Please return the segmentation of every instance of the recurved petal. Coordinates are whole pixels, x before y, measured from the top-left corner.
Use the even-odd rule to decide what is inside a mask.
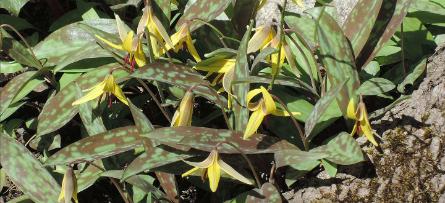
[[[187,48],[190,53],[195,60],[196,62],[200,62],[201,60],[201,59],[193,43],[190,33],[188,31],[186,38],[186,42],[185,40],[187,47]]]
[[[360,122],[360,128],[362,132],[365,136],[373,145],[378,146],[378,144],[375,139],[373,135],[373,132],[369,122],[367,118],[365,117],[364,121]]]
[[[192,174],[201,168],[195,167],[191,169],[181,175],[181,177],[185,177]]]
[[[262,110],[263,109],[258,109],[252,113],[250,117],[244,133],[243,139],[247,139],[251,137],[257,130],[261,124],[263,120],[265,115]]]
[[[174,46],[168,34],[162,24],[156,16],[152,15],[151,18],[152,21],[156,27],[156,29],[162,38],[167,44],[168,46],[173,47],[175,47]]]
[[[270,35],[272,27],[269,25],[262,25],[264,26],[257,27],[255,33],[250,40],[249,39],[247,53],[250,53],[255,52],[267,45],[270,41]]]
[[[263,91],[259,88],[255,89],[254,89],[248,92],[246,97],[248,106],[249,106],[249,109],[252,110],[249,104],[253,102],[250,101],[256,96],[262,92]]]
[[[121,50],[125,50],[124,49],[121,44],[115,44],[105,39],[98,35],[95,35],[95,37],[99,39],[111,47],[115,49]]]
[[[354,98],[351,98],[348,104],[347,109],[347,116],[348,118],[356,120],[357,119],[356,114],[356,107],[355,103]]]
[[[197,64],[194,68],[197,70],[205,71],[210,72],[225,73],[232,69],[235,65],[236,60],[234,59],[220,59],[222,60],[217,60],[209,64]]]
[[[134,52],[133,51],[133,43],[134,33],[135,32],[131,31],[129,32],[128,32],[124,41],[123,40],[123,44],[122,46],[124,50],[130,53]]]
[[[104,92],[105,83],[100,83],[100,84],[96,86],[89,92],[84,96],[77,100],[72,103],[73,107],[75,105],[78,105],[87,102],[96,98],[103,94]]]
[[[229,165],[226,163],[221,159],[219,159],[218,162],[220,166],[223,171],[239,181],[249,185],[253,185],[253,183],[248,179],[239,173]]]
[[[218,160],[215,159],[209,167],[208,167],[207,171],[209,182],[210,188],[212,192],[216,192],[219,182],[221,173],[221,169]]]
[[[191,162],[186,160],[182,160],[186,163],[192,166],[199,168],[208,168],[217,157],[217,151],[213,150],[212,150],[208,157],[203,161],[201,162]]]
[[[145,55],[143,51],[141,42],[139,41],[136,51],[134,57],[135,55],[135,60],[138,66],[141,67],[146,65],[146,60]]]
[[[274,101],[272,97],[266,89],[262,86],[260,87],[263,98],[263,99],[265,106],[265,111],[266,109],[265,115],[270,114],[276,110],[276,106]]]
[[[120,101],[128,106],[128,101],[123,92],[121,88],[116,84],[114,85],[116,86],[114,86],[112,94],[116,96]]]

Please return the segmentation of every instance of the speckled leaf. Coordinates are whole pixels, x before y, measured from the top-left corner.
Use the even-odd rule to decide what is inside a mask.
[[[347,80],[341,82],[336,86],[330,89],[328,93],[324,96],[319,99],[314,107],[314,108],[305,123],[305,135],[308,139],[312,139],[315,135],[316,134],[312,134],[312,132],[314,128],[319,122],[323,115],[331,104],[333,102],[340,92],[344,87],[347,81]]]
[[[172,85],[176,85],[186,90],[196,85],[197,85],[193,92],[198,95],[202,96],[209,100],[214,102],[220,106],[226,107],[226,99],[210,89],[210,85],[208,81],[204,80],[202,76],[190,67],[185,66],[177,64],[169,63],[154,63],[145,66],[136,70],[131,76],[137,78],[157,81],[167,83]]]
[[[233,102],[234,124],[234,129],[240,131],[245,131],[249,117],[249,111],[246,107],[247,105],[246,96],[249,90],[250,84],[248,83],[240,83],[234,84],[232,83],[231,89],[234,92],[232,93],[236,98],[237,102]],[[236,63],[232,80],[232,82],[239,80],[244,80],[249,78],[249,65],[247,55],[247,49],[253,25],[253,20],[249,26],[248,30],[244,35],[241,41],[236,59]]]
[[[335,176],[337,173],[337,165],[334,163],[328,161],[324,159],[323,160],[322,158],[321,163],[327,173],[330,177],[335,177]]]
[[[351,48],[347,39],[343,34],[343,32],[334,19],[325,11],[319,16],[319,23],[317,27],[318,33],[318,38],[320,46],[320,56],[326,69],[328,78],[330,82],[331,87],[335,87],[347,80],[348,80],[345,86],[337,97],[338,104],[344,115],[346,115],[346,111],[349,100],[354,94],[360,83],[355,65],[355,62]]]
[[[82,89],[87,89],[92,87],[103,80],[110,71],[110,70],[118,66],[115,63],[106,65],[95,70],[85,74],[76,80],[70,83],[53,97],[46,102],[38,119],[39,120],[37,128],[37,132],[38,136],[52,132],[62,127],[74,117],[78,112],[78,107],[72,106],[72,102],[73,102],[77,99],[76,82],[80,87]],[[118,78],[125,76],[127,74],[123,71],[114,71],[113,74]]]
[[[30,0],[1,0],[0,3],[0,8],[3,8],[10,12],[12,14],[16,16],[18,16],[22,7]]]
[[[349,134],[345,132],[342,132],[334,138],[328,142],[329,143],[313,150],[315,152],[323,153],[327,155],[325,158],[327,160],[337,164],[346,165],[354,164],[359,162],[364,161],[364,157],[360,147],[353,137]]]
[[[315,165],[318,165],[320,159],[327,157],[329,155],[325,152],[316,150],[317,148],[316,149],[308,151],[302,151],[297,149],[295,150],[281,150],[276,152],[274,156],[277,164],[277,167],[280,167],[289,165],[298,170],[306,171],[308,170],[312,170],[314,164],[313,164],[315,161]]]
[[[89,102],[85,102],[87,103],[80,104],[78,108],[79,110],[79,115],[86,130],[90,136],[105,132],[107,131],[103,123],[101,115],[96,115],[97,111],[95,113],[93,110],[93,103],[96,107],[97,103]],[[75,86],[75,90],[78,98],[82,97],[82,92],[78,84],[74,82]]]
[[[414,68],[406,77],[397,87],[397,90],[401,93],[405,93],[405,86],[408,85],[413,85],[416,80],[422,75],[426,68],[427,65],[426,61],[427,62],[426,58],[425,58],[417,64]]]
[[[343,25],[343,29],[345,34],[350,41],[354,52],[354,56],[358,56],[358,55],[362,50],[370,35],[373,28],[381,7],[383,0],[359,0],[349,15],[346,21]]]
[[[21,74],[15,77],[6,84],[1,91],[0,98],[0,104],[1,102],[0,109],[0,114],[3,114],[5,110],[9,107],[14,98],[22,87],[38,72],[36,71],[30,71]]]
[[[44,58],[47,60],[44,66],[51,66],[58,65],[56,69],[59,70],[70,63],[88,58],[111,57],[110,53],[100,47],[96,42],[95,37],[84,30],[81,25],[84,24],[110,33],[117,34],[116,21],[112,19],[95,19],[71,24],[59,29],[51,34],[38,44],[35,47],[35,52],[38,58]]]
[[[211,21],[220,15],[227,7],[230,4],[231,0],[196,0],[184,13],[179,20],[175,28],[178,29],[185,23],[194,19],[200,19],[207,22]],[[199,22],[194,21],[191,25],[190,30],[192,31],[198,28],[203,24]]]
[[[360,67],[366,66],[374,57],[388,40],[391,38],[401,23],[406,14],[408,8],[412,0],[393,0],[389,1],[384,1],[378,13],[377,20],[374,25],[371,31],[369,38],[360,53],[356,55],[357,61],[357,66]]]
[[[174,174],[171,174],[163,172],[155,172],[156,176],[162,187],[166,193],[168,199],[176,203],[179,202],[178,197],[177,183]]]
[[[18,188],[31,198],[34,202],[45,203],[57,202],[58,195],[60,191],[60,187],[51,175],[34,156],[31,152],[30,152],[21,144],[16,141],[12,138],[2,133],[0,136],[0,161],[3,168],[7,175]]]
[[[395,88],[395,87],[394,83],[386,79],[375,77],[377,78],[372,78],[364,82],[358,89],[356,93],[358,95],[377,95],[390,91]]]
[[[35,59],[30,51],[30,50],[19,42],[10,38],[4,38],[2,42],[0,45],[2,45],[2,50],[3,50],[12,58],[17,62],[28,66],[33,67],[40,69],[43,68],[42,64],[36,59]]]
[[[157,147],[153,147],[147,148],[145,149],[147,150],[140,155],[134,160],[132,162],[126,169],[123,175],[122,180],[127,178],[143,171],[152,169],[158,167],[184,159],[191,157],[190,155],[184,154],[176,150],[170,148],[166,146],[161,146]]]
[[[157,197],[161,197],[165,195],[159,190],[159,189],[155,187],[152,183],[154,179],[150,176],[146,175],[139,175],[131,177],[125,180],[122,180],[121,178],[123,175],[124,171],[120,170],[109,170],[107,171],[102,173],[101,176],[105,177],[109,177],[117,179],[119,179],[137,187],[147,193],[150,192],[154,192]]]
[[[264,183],[261,188],[261,194],[260,196],[253,194],[255,193],[249,193],[251,194],[247,196],[246,203],[282,203],[281,194],[275,186],[271,183],[266,182],[268,183]]]
[[[314,38],[315,34],[316,26],[316,24],[314,20],[308,17],[292,15],[286,15],[284,19],[286,24],[290,27],[289,28],[301,35],[307,43],[311,45],[311,46],[315,46],[316,42]]]
[[[141,134],[141,136],[144,136],[145,133],[148,133],[154,129],[153,125],[152,124],[140,109],[138,108],[130,101],[129,104],[130,110],[134,120],[136,126]]]
[[[54,154],[48,158],[45,164],[49,165],[53,165],[73,163],[88,161],[91,161],[115,155],[135,148],[142,145],[142,140],[136,127],[134,126],[128,126],[126,127],[118,128],[102,133],[92,136],[87,137],[65,147]]]
[[[88,188],[95,183],[95,181],[101,176],[99,175],[103,173],[103,171],[98,168],[97,167],[92,165],[88,165],[84,170],[82,170],[80,174],[76,175],[78,187],[78,192],[80,192]],[[103,167],[102,161],[101,160],[97,160],[93,162],[93,163],[99,166]]]
[[[193,148],[206,151],[211,151],[219,142],[228,142],[233,144],[242,150],[245,154],[266,153],[272,153],[277,150],[290,149],[295,149],[296,147],[284,140],[281,140],[277,138],[260,134],[253,135],[251,139],[247,140],[243,140],[243,132],[240,132],[222,129],[216,129],[200,127],[172,127],[170,128],[162,128],[154,130],[149,134],[150,138],[158,140],[158,141],[167,145],[175,144],[186,145]],[[230,145],[224,144],[219,147],[219,152],[224,153],[240,153]]]

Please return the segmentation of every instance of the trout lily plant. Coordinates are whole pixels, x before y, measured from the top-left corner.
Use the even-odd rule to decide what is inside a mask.
[[[4,186],[2,177],[8,176],[8,189],[0,190],[2,196],[11,191],[35,202],[89,202],[93,201],[128,202],[189,202],[231,201],[278,202],[285,201],[281,193],[296,182],[325,170],[334,177],[339,165],[350,165],[365,161],[365,153],[355,139],[355,134],[364,135],[368,141],[364,146],[374,148],[384,147],[371,122],[389,109],[388,104],[396,103],[407,96],[425,68],[428,50],[434,50],[436,28],[444,26],[418,17],[412,10],[443,16],[440,9],[420,10],[432,5],[429,0],[415,2],[411,0],[387,1],[359,0],[342,26],[337,23],[335,9],[324,2],[309,5],[308,1],[286,0],[279,7],[279,20],[255,21],[276,1],[260,0],[161,0],[105,1],[98,4],[84,0],[71,1],[67,4],[57,1],[24,1],[19,5],[10,0],[1,0],[0,39],[1,92],[0,99],[0,187]],[[419,31],[428,35],[419,35],[403,34]],[[48,12],[48,18],[35,15]],[[299,12],[282,8],[298,8]]]

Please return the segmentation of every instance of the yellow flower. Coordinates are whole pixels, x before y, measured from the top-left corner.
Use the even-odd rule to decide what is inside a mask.
[[[351,98],[348,105],[347,110],[347,117],[351,119],[355,120],[355,122],[351,135],[353,135],[357,132],[360,136],[364,134],[365,136],[373,145],[378,146],[378,144],[375,139],[373,135],[373,131],[369,122],[368,117],[367,111],[365,105],[361,100],[359,104],[357,109],[353,98]]]
[[[62,185],[58,200],[58,202],[63,203],[61,202],[67,203],[71,203],[71,199],[74,199],[75,202],[78,203],[77,192],[77,180],[73,171],[72,167],[68,167],[67,171],[65,173],[62,181]]]
[[[201,169],[203,173],[202,172],[202,177],[207,176],[209,180],[209,183],[211,191],[214,192],[217,190],[221,174],[221,169],[226,173],[239,181],[249,185],[253,185],[251,181],[239,173],[229,165],[219,158],[218,150],[212,150],[209,155],[204,161],[200,162],[195,162],[183,161],[188,164],[195,167],[190,170],[182,174],[182,178],[183,177],[187,176]]]
[[[73,102],[72,105],[78,105],[87,102],[96,98],[104,94],[104,93],[108,95],[111,94],[115,95],[120,101],[127,105],[128,105],[128,102],[120,87],[115,83],[115,80],[112,74],[110,74],[100,83],[89,89],[91,91],[90,92],[81,98]]]
[[[174,51],[178,53],[178,50],[183,48],[183,45],[185,41],[188,50],[195,60],[195,61],[200,63],[201,59],[193,43],[188,25],[189,24],[185,23],[180,27],[179,31],[172,35],[171,38],[172,42],[174,46]],[[167,46],[169,50],[170,48],[172,48]]]
[[[265,116],[271,114],[277,116],[291,116],[287,112],[277,109],[274,101],[272,97],[266,89],[262,85],[260,88],[249,91],[247,95],[247,101],[248,109],[253,112],[249,119],[244,135],[243,139],[247,139],[253,135],[257,130],[262,122]],[[254,97],[261,93],[262,97],[258,102],[252,103],[250,102]],[[300,112],[292,112],[293,115],[300,115]]]
[[[294,3],[303,9],[305,9],[304,2],[301,0],[293,0]]]
[[[118,15],[115,15],[119,36],[121,40],[122,44],[115,44],[105,39],[98,35],[95,35],[96,37],[111,47],[120,50],[126,51],[128,54],[125,58],[125,62],[127,63],[128,62],[131,66],[133,70],[134,67],[134,62],[136,62],[139,67],[145,66],[146,62],[145,55],[142,48],[142,44],[140,39],[136,36],[135,36],[133,31],[129,30],[127,32],[125,25],[121,20]]]
[[[229,72],[234,68],[236,64],[236,60],[234,59],[216,59],[214,60],[206,60],[209,62],[198,63],[194,68],[194,69],[208,72],[206,77],[210,76],[212,74],[217,73],[211,84],[213,86],[225,79],[224,78],[225,74]]]
[[[189,89],[185,94],[180,104],[173,117],[172,121],[171,126],[191,126],[193,110],[193,103],[194,97],[193,93]]]

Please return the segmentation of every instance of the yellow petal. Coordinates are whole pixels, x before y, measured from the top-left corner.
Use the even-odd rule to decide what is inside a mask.
[[[124,50],[130,53],[133,52],[133,43],[134,33],[133,31],[129,31],[131,32],[127,33],[125,40],[123,42],[123,46],[122,46]]]
[[[270,43],[271,39],[271,31],[272,27],[269,25],[265,25],[257,28],[255,33],[250,40],[249,39],[247,53],[252,53],[264,48],[265,47]]]
[[[77,100],[72,103],[73,107],[75,105],[78,105],[87,102],[96,98],[103,94],[104,92],[105,83],[103,82],[101,82],[101,83],[97,85],[88,93],[84,96]]]
[[[348,104],[347,109],[347,116],[348,118],[356,120],[357,119],[356,115],[356,111],[355,102],[353,98],[351,98]]]
[[[191,37],[189,32],[187,33],[186,42],[187,48],[190,53],[195,60],[196,62],[200,62],[201,60],[201,59],[194,45]]]
[[[210,188],[212,192],[216,192],[218,185],[220,179],[221,171],[217,158],[217,154],[216,157],[212,162],[212,164],[208,167],[207,172],[208,175]]]
[[[65,195],[65,177],[62,181],[61,190],[58,198],[58,202],[60,202],[64,201]]]
[[[208,157],[205,160],[201,162],[192,162],[184,160],[183,161],[188,164],[195,167],[203,169],[206,168],[210,167],[210,166],[217,157],[217,153],[219,153],[215,150],[212,150]]]
[[[265,115],[261,109],[257,109],[259,110],[254,111],[250,117],[244,133],[243,139],[247,139],[251,137],[257,130],[261,124],[263,120]]]
[[[275,111],[271,113],[272,115],[279,116],[290,116],[288,112],[286,111],[281,110],[277,109]],[[301,115],[301,113],[299,112],[291,112],[293,116]]]
[[[175,118],[175,121],[171,124],[174,124],[174,126],[190,126],[192,121],[193,108],[193,104],[194,96],[192,92],[191,91],[187,91],[181,101],[179,108],[178,114]]]
[[[124,49],[120,43],[120,45],[116,44],[113,43],[105,39],[98,35],[95,35],[95,37],[99,39],[111,47],[115,49],[121,50],[125,50]]]
[[[114,86],[112,94],[116,96],[121,102],[128,106],[129,104],[128,105],[128,101],[127,99],[122,91],[122,89],[116,84],[114,84]]]
[[[234,59],[220,59],[222,60],[217,60],[211,63],[207,64],[197,64],[194,68],[197,70],[205,71],[210,72],[225,73],[235,67],[236,60]]]
[[[181,175],[181,177],[185,177],[192,174],[201,168],[195,167],[191,169]]]
[[[357,126],[358,128],[359,123],[360,122],[356,121],[353,127],[353,129],[351,133],[352,136],[355,135],[355,134],[357,130]]]
[[[222,160],[220,159],[219,158],[218,162],[220,166],[223,171],[231,176],[236,179],[244,183],[249,185],[253,185],[253,183],[248,179],[239,173],[229,165]]]
[[[276,110],[276,106],[274,101],[272,97],[266,89],[262,86],[260,88],[262,93],[263,99],[265,106],[265,115],[270,114]]]
[[[139,41],[136,52],[135,53],[135,60],[138,66],[141,67],[145,66],[146,65],[146,61],[144,52],[143,51],[141,42]]]
[[[121,40],[122,41],[124,41],[126,39],[127,35],[130,30],[127,30],[124,22],[120,19],[119,15],[115,14],[114,13],[117,25],[118,33]]]
[[[255,111],[258,107],[258,103],[252,103],[251,100],[256,96],[261,93],[261,89],[259,88],[255,89],[254,89],[248,92],[246,97],[247,101],[247,104],[250,111]]]
[[[373,145],[378,146],[378,144],[375,139],[373,135],[373,132],[368,119],[367,116],[366,110],[365,109],[364,115],[364,119],[361,123],[360,121],[360,127],[362,131],[365,136]]]
[[[150,14],[149,21],[150,21],[149,24],[151,24],[151,28],[153,29],[154,28],[159,36],[166,42],[168,46],[173,47],[174,47],[172,42],[171,41],[169,36],[162,24],[159,20],[153,13],[151,9],[149,9],[149,16]],[[151,29],[150,32],[153,32]]]

